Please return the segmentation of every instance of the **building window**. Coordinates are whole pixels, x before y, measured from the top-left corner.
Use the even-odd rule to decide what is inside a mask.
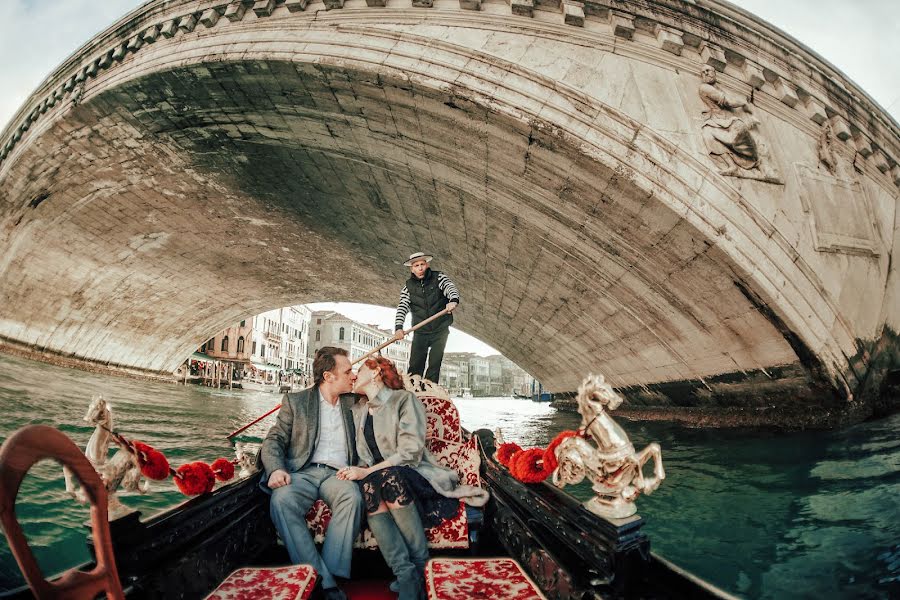
[[[221,351],[225,352],[229,350],[228,349],[229,339],[227,335],[223,337],[221,344]]]
[[[254,341],[252,343],[252,354],[255,355],[257,350],[257,343],[258,342]]]
[[[245,327],[245,320],[243,320],[241,321],[239,326],[241,327]]]
[[[260,348],[260,354],[261,358],[265,358],[265,353],[266,347],[265,345],[261,345]]]
[[[322,321],[321,318],[317,318],[317,325],[321,325]]]
[[[242,336],[238,338],[237,345],[237,352],[239,353],[243,353],[244,351],[244,345],[245,345],[243,336]]]
[[[315,337],[315,341],[320,341],[320,330],[317,330],[316,333]]]
[[[339,331],[339,340],[343,341],[345,338],[345,328],[343,327],[341,327]]]

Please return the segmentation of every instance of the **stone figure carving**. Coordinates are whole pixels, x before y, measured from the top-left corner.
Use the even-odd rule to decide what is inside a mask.
[[[824,123],[817,142],[817,152],[820,163],[832,174],[835,174],[837,167],[837,158],[834,149],[834,144],[835,136],[833,128],[830,122],[826,121]]]
[[[108,494],[108,519],[112,521],[134,510],[122,505],[117,496],[117,491],[120,485],[126,490],[143,494],[149,489],[149,482],[142,480],[139,464],[133,453],[121,448],[112,458],[107,459],[110,441],[113,437],[113,420],[111,408],[102,396],[98,395],[93,397],[84,418],[85,422],[95,425],[95,429],[85,448],[86,456],[102,479]],[[70,471],[64,467],[65,488],[67,493],[84,505],[89,502],[83,490],[75,482]]]
[[[552,475],[553,484],[561,488],[568,484],[577,484],[587,477],[593,482],[592,488],[596,495],[584,504],[587,509],[605,518],[626,518],[637,512],[634,502],[641,493],[649,494],[656,490],[665,476],[659,443],[652,443],[637,453],[625,430],[615,422],[607,411],[615,410],[622,403],[622,397],[614,391],[602,376],[589,375],[580,385],[577,396],[578,411],[582,416],[581,428],[594,441],[594,446],[583,436],[574,436],[565,439],[556,449],[558,464]],[[654,462],[653,477],[645,478],[642,467],[652,458]]]
[[[783,183],[772,168],[764,145],[761,140],[758,129],[759,122],[752,113],[748,98],[729,95],[718,87],[716,71],[712,66],[706,65],[701,70],[701,84],[698,91],[701,99],[706,108],[703,113],[705,120],[701,129],[703,139],[710,156],[722,175],[752,179],[775,183]]]
[[[249,476],[257,470],[255,461],[259,449],[259,445],[245,444],[241,442],[236,442],[234,446],[236,459],[240,468],[238,476],[241,478],[245,478]]]

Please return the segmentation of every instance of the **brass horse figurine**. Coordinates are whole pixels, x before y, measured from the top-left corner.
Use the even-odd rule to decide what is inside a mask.
[[[85,448],[85,455],[102,479],[108,494],[108,519],[113,520],[133,510],[120,503],[116,493],[119,486],[126,490],[143,494],[148,490],[150,484],[146,480],[142,481],[139,465],[135,456],[130,452],[121,448],[108,460],[108,450],[110,442],[113,438],[113,420],[111,408],[101,394],[93,397],[84,417],[84,421],[96,426]],[[68,494],[83,504],[89,502],[83,490],[76,486],[70,471],[64,466],[65,489]]]
[[[596,448],[584,437],[576,436],[565,439],[556,449],[558,465],[553,474],[553,483],[558,487],[581,482],[587,476],[593,483],[592,489],[597,495],[585,504],[586,508],[599,515],[608,518],[626,518],[637,512],[634,502],[641,493],[649,494],[658,488],[665,476],[659,443],[652,443],[638,453],[623,428],[614,421],[607,411],[615,410],[622,403],[622,398],[604,379],[602,375],[589,375],[578,389],[578,411],[582,416],[581,430],[595,442]],[[654,462],[653,477],[644,477],[643,467],[651,458]]]

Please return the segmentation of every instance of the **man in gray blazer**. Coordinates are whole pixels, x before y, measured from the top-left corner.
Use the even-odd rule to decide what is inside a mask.
[[[313,364],[314,386],[298,393],[285,395],[275,424],[265,438],[260,453],[268,488],[272,489],[271,516],[294,564],[311,564],[318,571],[326,600],[346,600],[346,596],[337,586],[334,576],[349,578],[353,545],[359,531],[363,507],[361,495],[357,483],[336,478],[337,470],[358,463],[352,412],[353,396],[348,395],[356,378],[345,349],[324,346],[317,352]],[[317,551],[304,517],[317,498],[323,499],[332,512],[321,555]]]

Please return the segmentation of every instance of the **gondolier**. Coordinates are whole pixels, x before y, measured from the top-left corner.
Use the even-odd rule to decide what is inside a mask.
[[[441,365],[450,327],[453,321],[452,312],[459,304],[460,298],[457,287],[448,276],[441,272],[432,270],[429,265],[434,257],[420,251],[411,255],[404,265],[410,268],[411,275],[401,291],[395,321],[395,341],[405,337],[404,325],[407,313],[412,312],[412,326],[446,309],[448,313],[417,330],[414,334],[410,356],[408,373],[422,375],[433,382],[438,383]]]

